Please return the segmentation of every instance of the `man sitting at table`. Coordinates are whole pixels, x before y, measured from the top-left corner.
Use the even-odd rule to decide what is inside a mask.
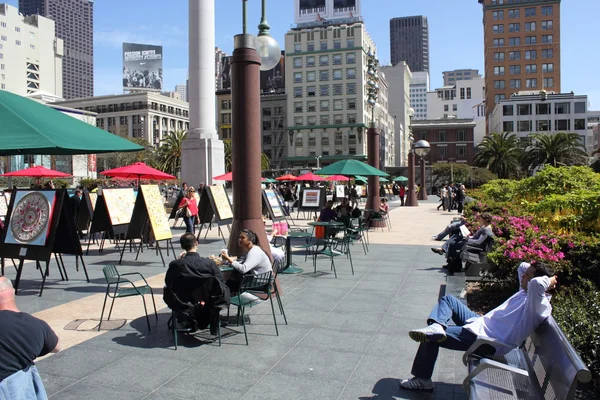
[[[326,204],[324,208],[320,211],[319,221],[324,222],[329,222],[334,221],[337,217],[337,212],[332,209],[333,205],[333,201],[329,200]]]
[[[208,258],[201,257],[197,252],[197,241],[194,233],[183,233],[180,239],[181,248],[185,251],[180,258],[170,263],[165,278],[165,288],[163,299],[168,306],[175,311],[178,322],[178,328],[184,328],[195,327],[199,329],[205,329],[210,325],[210,333],[216,336],[219,322],[219,308],[214,305],[229,302],[230,292],[216,263]]]
[[[235,271],[226,283],[232,292],[237,293],[243,274],[252,273],[258,275],[272,270],[272,265],[270,259],[257,243],[257,237],[255,233],[247,228],[240,231],[238,238],[238,243],[241,250],[245,255],[239,260],[233,260],[224,250],[221,254],[224,259],[231,264]]]
[[[338,215],[342,217],[347,217],[351,216],[352,208],[349,204],[348,199],[344,197],[344,198],[341,199],[341,203],[335,210]]]

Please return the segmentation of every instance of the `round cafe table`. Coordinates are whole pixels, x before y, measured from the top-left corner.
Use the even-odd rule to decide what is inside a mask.
[[[329,230],[333,228],[344,228],[344,223],[335,221],[324,222],[320,221],[317,221],[313,222],[309,222],[308,225],[311,226],[315,227],[320,226],[325,227],[325,234],[324,238],[327,238],[329,234]],[[326,246],[321,250],[321,251],[325,250]]]
[[[308,238],[312,236],[309,232],[298,232],[294,231],[292,232],[288,232],[287,236],[285,236],[286,240],[286,252],[287,264],[281,272],[283,274],[299,274],[305,271],[292,262],[292,258],[291,239],[296,238]]]

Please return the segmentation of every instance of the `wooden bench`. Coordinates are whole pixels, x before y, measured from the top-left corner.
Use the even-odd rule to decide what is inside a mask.
[[[591,382],[592,375],[554,320],[550,315],[524,343],[521,347],[512,350],[503,357],[489,357],[477,356],[476,351],[483,345],[493,345],[496,349],[505,345],[497,341],[480,338],[471,346],[463,356],[463,361],[469,373],[462,384],[470,399],[545,399],[568,400],[575,399],[577,384]]]

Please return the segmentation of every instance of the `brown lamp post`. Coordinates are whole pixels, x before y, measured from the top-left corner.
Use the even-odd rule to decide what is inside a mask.
[[[425,156],[429,153],[430,149],[430,144],[425,140],[420,140],[414,144],[414,148],[416,155],[420,157],[420,185],[421,187],[418,196],[418,200],[428,200],[428,196],[426,188],[426,181],[425,160]]]
[[[368,69],[367,73],[369,77],[367,84],[367,91],[368,103],[371,108],[371,122],[367,134],[367,160],[368,164],[375,168],[379,169],[380,157],[379,153],[380,141],[379,133],[377,129],[375,118],[375,109],[377,105],[378,94],[379,90],[377,69],[379,63],[374,53],[369,49],[367,56]],[[379,211],[380,204],[379,189],[379,176],[368,176],[368,195],[366,209],[372,210],[374,213]]]
[[[412,119],[414,115],[414,109],[410,108],[408,112],[410,119],[409,134],[410,148],[408,156],[408,187],[406,193],[406,199],[405,206],[419,206],[415,190],[416,183],[415,182],[415,163],[414,140],[412,132]]]
[[[261,179],[261,132],[260,109],[260,70],[269,70],[275,67],[280,60],[281,55],[279,45],[269,34],[269,26],[266,20],[266,0],[262,0],[262,19],[260,24],[258,37],[247,34],[246,22],[247,16],[246,0],[242,0],[243,8],[243,34],[234,36],[234,51],[231,59],[232,91],[232,132],[233,208],[233,222],[228,247],[229,255],[239,255],[238,234],[243,229],[250,229],[256,233],[260,247],[270,256],[271,254],[262,217],[262,197],[260,189]]]

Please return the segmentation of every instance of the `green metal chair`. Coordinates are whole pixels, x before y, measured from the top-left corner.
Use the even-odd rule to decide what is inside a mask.
[[[351,234],[345,229],[337,233],[343,232],[343,237],[339,237],[335,236],[330,238],[325,238],[325,247],[323,251],[313,253],[313,259],[314,273],[316,274],[317,270],[316,265],[317,255],[324,255],[329,257],[331,262],[331,270],[333,270],[335,278],[337,278],[336,268],[334,259],[339,256],[346,255],[350,262],[352,275],[354,275],[353,263],[351,253],[350,246],[352,238]]]
[[[245,293],[256,295],[264,295],[268,296],[271,306],[274,323],[277,336],[279,336],[276,317],[274,309],[273,300],[271,296],[273,280],[273,271],[269,271],[258,275],[248,274],[244,275],[238,292],[236,296],[231,298],[230,304],[238,307],[238,312],[237,317],[239,326],[240,316],[242,323],[245,337],[246,345],[248,345],[248,341],[245,318],[245,309],[248,307],[253,307],[263,303],[265,300],[261,299],[263,298],[253,299],[244,298],[241,296]]]
[[[117,270],[115,265],[108,265],[103,268],[103,273],[108,285],[107,286],[105,297],[101,314],[100,322],[97,330],[100,331],[106,304],[107,298],[111,296],[112,300],[107,320],[110,320],[110,318],[114,304],[115,298],[129,297],[138,295],[142,297],[145,313],[149,331],[151,331],[149,319],[144,295],[150,293],[155,311],[156,321],[158,317],[152,289],[148,284],[145,278],[139,273],[132,273],[120,274]],[[130,280],[123,277],[137,275],[145,282],[145,285],[137,286]],[[111,285],[114,285],[114,291],[111,292]],[[124,287],[120,285],[127,285]]]
[[[287,320],[283,306],[282,302],[277,285],[277,281],[276,281],[278,273],[281,267],[280,266],[278,262],[274,261],[273,264],[273,276],[271,289],[270,294],[270,296],[275,295],[277,300],[280,311],[284,318],[285,323],[287,326]]]

